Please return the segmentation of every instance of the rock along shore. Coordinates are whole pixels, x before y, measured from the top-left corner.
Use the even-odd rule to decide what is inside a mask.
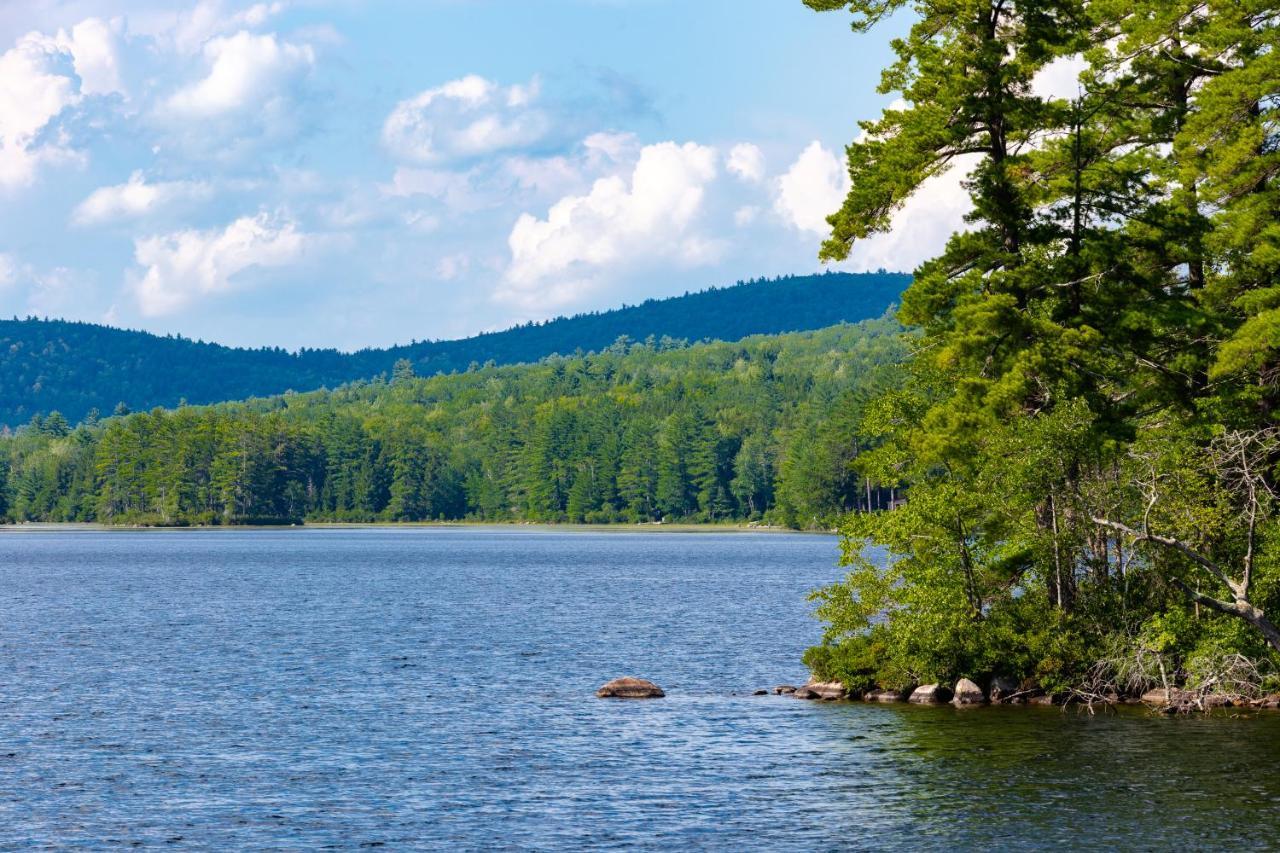
[[[841,682],[812,680],[801,686],[779,685],[768,691],[757,691],[758,694],[790,695],[798,699],[831,701],[900,702],[923,705],[953,704],[958,707],[971,707],[990,704],[1060,705],[1065,704],[1142,704],[1165,713],[1172,713],[1219,708],[1280,709],[1280,693],[1254,698],[1222,694],[1201,694],[1181,688],[1157,688],[1138,696],[1109,695],[1090,699],[1069,695],[1053,696],[1029,683],[1020,684],[1011,678],[996,677],[984,688],[968,678],[962,678],[953,685],[931,683],[904,689],[878,687],[864,691],[847,689]]]

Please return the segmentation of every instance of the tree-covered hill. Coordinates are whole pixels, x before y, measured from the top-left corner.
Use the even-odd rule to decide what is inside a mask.
[[[88,421],[73,429],[61,416],[37,417],[0,443],[0,519],[165,524],[221,524],[287,520],[408,521],[431,519],[617,521],[765,519],[793,526],[829,525],[841,511],[885,507],[893,495],[853,473],[850,463],[863,449],[855,431],[865,399],[899,383],[898,366],[907,354],[900,325],[883,319],[811,332],[693,345],[619,342],[593,355],[549,358],[537,364],[482,368],[420,379],[400,370],[394,378],[354,383],[335,390],[286,395],[204,407],[188,406]]]
[[[102,415],[114,411],[120,402],[133,411],[188,402],[198,404],[330,387],[391,372],[398,359],[409,359],[420,376],[467,370],[472,363],[514,364],[535,362],[549,355],[602,350],[623,335],[632,339],[737,340],[748,335],[808,330],[880,316],[910,282],[907,275],[889,273],[831,274],[754,281],[618,309],[531,324],[460,340],[419,342],[401,346],[348,353],[308,348],[295,353],[276,348],[244,349],[81,323],[33,319],[0,321],[0,425],[17,426],[36,414],[58,411],[74,423],[96,408]]]

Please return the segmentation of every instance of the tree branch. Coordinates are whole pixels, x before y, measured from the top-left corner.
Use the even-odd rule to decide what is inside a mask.
[[[1236,583],[1229,579],[1224,571],[1214,562],[1179,540],[1169,537],[1136,530],[1124,524],[1096,516],[1091,516],[1092,522],[1129,535],[1136,541],[1149,541],[1178,551],[1208,571],[1234,594],[1239,597],[1243,596]],[[1202,602],[1209,606],[1214,606],[1206,602]]]

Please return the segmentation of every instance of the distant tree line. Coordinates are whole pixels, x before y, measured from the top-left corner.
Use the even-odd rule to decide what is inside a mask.
[[[602,350],[623,334],[634,339],[737,340],[749,335],[809,330],[880,317],[908,285],[909,276],[884,272],[854,275],[841,273],[751,281],[610,311],[561,318],[459,340],[414,342],[403,346],[346,353],[331,349],[304,349],[295,353],[280,348],[238,349],[172,336],[165,337],[84,323],[30,319],[0,320],[0,425],[16,427],[36,415],[58,410],[75,423],[96,410],[106,414],[120,405],[138,411],[181,403],[204,404],[293,391],[309,391],[389,374],[395,362],[408,359],[419,376],[465,371],[489,364],[533,363],[553,354],[573,355]]]
[[[830,526],[843,511],[883,508],[894,496],[854,472],[851,462],[865,448],[856,434],[864,400],[894,384],[906,347],[898,324],[882,319],[800,334],[689,346],[670,341],[638,343],[623,338],[596,355],[550,358],[535,365],[486,368],[420,379],[407,359],[394,366],[391,377],[325,391],[225,404],[89,418],[74,428],[60,413],[36,417],[0,443],[0,517],[15,521],[87,521],[173,525],[301,521],[412,521],[450,519],[609,522],[762,520],[795,527]]]

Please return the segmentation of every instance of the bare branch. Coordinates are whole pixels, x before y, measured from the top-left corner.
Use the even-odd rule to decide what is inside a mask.
[[[1092,522],[1126,534],[1133,538],[1135,542],[1149,541],[1178,551],[1208,571],[1235,595],[1241,596],[1239,588],[1216,563],[1179,540],[1146,531],[1139,531],[1121,523],[1096,516],[1091,516]]]

